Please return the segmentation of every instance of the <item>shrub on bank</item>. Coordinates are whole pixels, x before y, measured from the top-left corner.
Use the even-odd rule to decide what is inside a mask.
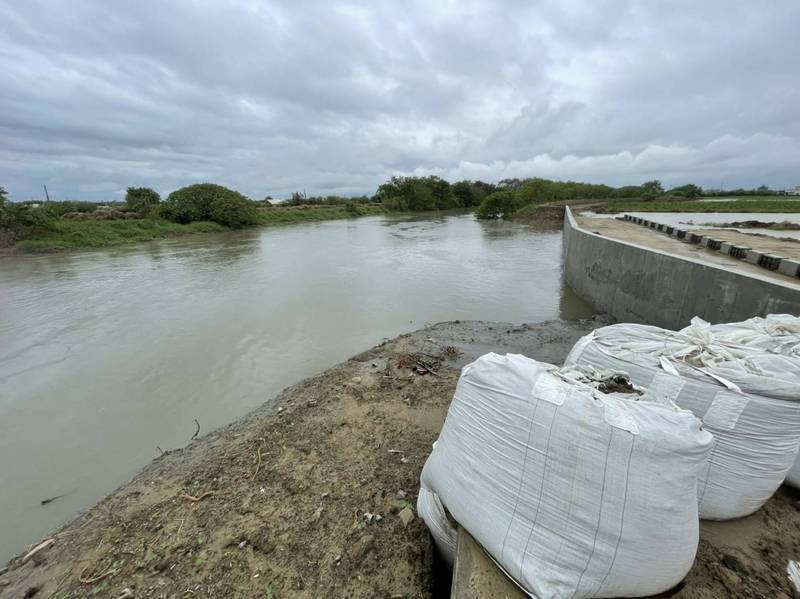
[[[0,246],[11,246],[17,241],[36,233],[53,230],[57,217],[48,206],[35,207],[28,204],[20,204],[5,201],[4,196],[0,196]]]
[[[257,209],[255,203],[242,197],[226,196],[214,200],[211,204],[211,221],[233,228],[240,228],[256,224],[257,220]]]
[[[477,217],[483,219],[493,219],[507,217],[523,206],[522,200],[516,192],[512,190],[501,190],[488,195],[482,202],[475,212]]]
[[[152,216],[157,214],[158,205],[160,204],[161,198],[159,194],[151,188],[143,187],[128,187],[126,195],[126,208],[142,217]]]
[[[458,201],[448,182],[436,176],[420,177],[404,177],[394,176],[378,188],[375,199],[383,202],[386,209],[396,211],[425,211],[450,209],[459,207]]]
[[[257,219],[256,204],[238,192],[216,184],[204,183],[187,186],[172,192],[162,206],[161,213],[165,218],[181,223],[210,220],[231,227],[240,227],[255,224]]]

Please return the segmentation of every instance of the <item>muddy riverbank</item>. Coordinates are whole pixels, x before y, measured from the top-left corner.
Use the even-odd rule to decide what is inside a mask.
[[[461,366],[486,351],[522,353],[546,361],[560,364],[577,338],[604,322],[592,319],[573,322],[557,321],[518,326],[500,323],[458,322],[439,324],[389,341],[290,388],[243,419],[158,458],[131,481],[50,537],[54,544],[25,563],[20,555],[0,577],[0,597],[269,597],[352,597],[415,598],[435,595],[437,588],[433,568],[433,550],[427,530],[415,513],[419,473],[442,424]],[[795,497],[783,490],[759,514],[733,523],[704,524],[698,560],[677,598],[790,596],[785,564],[800,552],[800,518]]]

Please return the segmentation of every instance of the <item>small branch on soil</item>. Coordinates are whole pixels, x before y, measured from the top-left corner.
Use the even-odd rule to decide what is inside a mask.
[[[194,434],[192,435],[191,440],[194,440],[198,435],[200,431],[200,425],[197,419],[193,419],[196,424],[197,428]]]
[[[84,584],[91,584],[99,581],[113,574],[117,573],[117,569],[113,568],[102,574],[92,577],[88,578],[84,578],[84,572],[89,568],[88,566],[81,571],[78,577],[79,581]]]
[[[260,446],[259,446],[257,450],[257,463],[256,468],[252,475],[251,480],[255,479],[259,472],[262,460]]]
[[[416,371],[420,374],[425,374],[427,373],[437,377],[440,375],[433,370],[433,366],[428,363],[418,359],[416,362]]]
[[[215,495],[215,491],[207,491],[196,497],[183,492],[179,493],[179,497],[185,498],[193,502],[198,502],[209,496]]]
[[[152,542],[148,546],[146,550],[147,551],[152,551],[153,548],[160,539],[162,535],[163,531],[161,531]]]
[[[55,543],[55,539],[51,538],[42,542],[33,548],[23,557],[22,561],[23,565],[25,563],[41,552],[45,551],[51,547]]]

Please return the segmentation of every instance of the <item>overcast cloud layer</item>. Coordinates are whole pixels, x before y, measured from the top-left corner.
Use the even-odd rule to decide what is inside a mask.
[[[695,182],[709,187],[769,185],[778,189],[800,183],[800,4],[797,0],[632,2],[616,1],[335,2],[183,1],[109,2],[105,0],[0,0],[0,182],[15,200],[41,196],[43,182],[58,199],[121,199],[128,185],[152,186],[163,194],[190,182],[212,181],[231,186],[256,199],[304,190],[310,193],[370,193],[391,174],[436,174],[452,180],[538,176],[625,185],[659,177],[667,185]]]

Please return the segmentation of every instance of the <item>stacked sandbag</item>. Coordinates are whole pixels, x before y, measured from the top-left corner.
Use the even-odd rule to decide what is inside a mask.
[[[710,325],[709,329],[716,339],[725,343],[741,345],[773,353],[800,358],[800,318],[786,314],[774,314],[764,317],[756,317],[740,322]]]
[[[418,509],[440,547],[452,559],[456,533],[444,509],[486,549],[500,567],[533,597],[574,598],[642,596],[662,592],[678,584],[692,566],[698,544],[697,479],[704,471],[713,440],[695,416],[658,397],[626,391],[607,393],[587,383],[587,377],[521,356],[487,354],[464,368],[443,427],[422,472]]]
[[[723,520],[745,516],[759,509],[779,487],[793,463],[800,447],[800,374],[795,359],[717,340],[707,323],[695,318],[691,327],[678,332],[645,325],[621,324],[602,328],[579,340],[566,360],[566,365],[581,365],[613,369],[627,373],[635,383],[658,393],[697,415],[716,438],[708,469],[699,484],[699,512],[701,518]]]
[[[791,369],[796,372],[800,372],[800,318],[786,314],[776,314],[763,317],[755,317],[741,322],[712,325],[708,328],[718,342],[738,345],[784,356],[782,367]],[[785,482],[800,489],[800,457],[798,457],[786,476]],[[786,359],[791,360],[787,366]]]

